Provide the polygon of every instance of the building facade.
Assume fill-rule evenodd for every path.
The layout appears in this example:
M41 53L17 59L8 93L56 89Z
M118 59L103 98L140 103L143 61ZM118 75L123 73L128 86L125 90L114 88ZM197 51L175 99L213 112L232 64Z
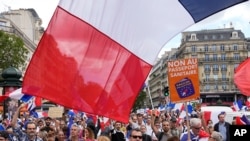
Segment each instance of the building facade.
M238 98L245 98L240 92L237 88L234 83L234 71L241 62L245 60L248 56L250 51L249 38L246 38L244 34L241 30L236 30L233 28L226 28L222 29L207 30L195 31L182 32L182 40L180 45L174 56L177 59L194 58L198 58L198 66L199 76L200 86L199 84L201 98L203 103L210 104L216 104L219 100L225 104L232 104L233 101ZM152 71L150 75L149 81L149 85L151 85L151 78L155 75L156 71ZM167 66L167 61L162 58L162 67ZM152 95L153 95L156 88L153 84L151 89ZM155 84L161 84L159 79L157 83L154 81ZM167 67L163 70L167 73ZM168 85L167 82L161 85Z
M166 98L163 93L164 87L168 86L167 68L167 64L166 62L170 60L175 60L176 58L176 54L178 50L176 48L172 48L171 51L166 51L159 60L158 59L156 63L153 67L150 73L148 81L148 85L147 94L151 96L152 100L152 103L151 102L150 97L148 97L150 101L150 106L149 104L146 106L152 107L152 104L153 102L153 106L156 107L160 104L164 104L166 102Z
M11 10L4 12L0 13L0 30L10 34L14 34L22 39L26 48L27 48L29 52L27 58L26 65L21 68L17 68L22 71L23 75L31 58L44 31L42 26L41 28L41 25L42 21L34 9L20 9L16 10Z

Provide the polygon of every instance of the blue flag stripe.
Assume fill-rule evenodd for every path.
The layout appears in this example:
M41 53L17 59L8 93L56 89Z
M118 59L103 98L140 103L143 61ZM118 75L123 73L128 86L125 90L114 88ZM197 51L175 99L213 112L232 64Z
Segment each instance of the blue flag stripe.
M20 100L22 100L23 102L27 102L34 96L24 94Z
M247 0L179 0L179 1L183 6L189 13L192 17L195 22L196 23L211 15L221 11L232 6L233 6L242 2L249 1Z

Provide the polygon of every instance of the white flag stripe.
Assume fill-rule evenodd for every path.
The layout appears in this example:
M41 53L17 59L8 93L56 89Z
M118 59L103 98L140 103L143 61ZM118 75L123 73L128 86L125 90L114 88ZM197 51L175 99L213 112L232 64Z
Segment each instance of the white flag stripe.
M141 1L130 0L122 1L123 6L116 6L122 3L118 0L100 0L96 1L90 0L74 0L78 2L73 3L68 0L62 0L59 5L64 9L65 9L72 14L93 26L126 48L140 58L145 61L152 65L161 49L166 43L169 40L176 35L176 34L194 23L193 19L178 1L174 0L170 1L166 0L150 1L143 1L143 6L138 6L141 5ZM178 11L178 14L170 13L168 11ZM105 3L105 7L102 6L104 2Z

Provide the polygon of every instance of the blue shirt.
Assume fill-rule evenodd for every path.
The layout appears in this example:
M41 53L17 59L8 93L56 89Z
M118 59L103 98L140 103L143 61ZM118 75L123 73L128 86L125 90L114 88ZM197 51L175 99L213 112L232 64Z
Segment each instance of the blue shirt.
M30 140L27 135L27 134L23 132L20 128L13 128L14 135L15 133L18 139L18 141L44 141L42 139L37 136L36 136L34 140Z
M226 141L227 140L226 129L225 122L223 123L219 123L219 128L218 126L219 129L220 134L221 133L223 141Z
M190 135L191 141L198 141L199 140L199 136L194 134L191 129L190 131ZM188 139L188 132L184 132L181 136L180 141L187 141Z

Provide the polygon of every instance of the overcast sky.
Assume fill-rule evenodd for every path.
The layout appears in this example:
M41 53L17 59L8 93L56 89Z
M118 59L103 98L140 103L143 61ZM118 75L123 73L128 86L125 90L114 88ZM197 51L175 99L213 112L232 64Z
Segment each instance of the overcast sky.
M186 29L186 31L198 30L207 29L215 29L219 28L230 27L230 22L232 22L233 27L236 29L242 30L246 37L250 37L250 1L243 3L230 8L216 14L204 20L199 23L192 26ZM42 20L43 22L42 26L46 28L50 20L55 9L59 2L59 0L0 0L0 12L7 11L10 7L10 9L29 8L34 8L39 16ZM181 37L180 33L178 35L166 44L160 54L166 50L171 50L171 48L175 48L179 46L181 38Z

